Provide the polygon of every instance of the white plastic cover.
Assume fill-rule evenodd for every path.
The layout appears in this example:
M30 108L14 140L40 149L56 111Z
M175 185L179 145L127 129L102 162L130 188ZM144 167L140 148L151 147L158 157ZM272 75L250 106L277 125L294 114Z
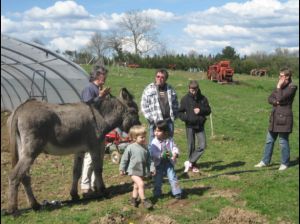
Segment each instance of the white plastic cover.
M88 74L78 65L60 55L45 48L44 46L34 43L27 42L1 34L1 111L14 109L23 102L30 98L35 98L54 103L66 103L79 102L81 90L88 84Z

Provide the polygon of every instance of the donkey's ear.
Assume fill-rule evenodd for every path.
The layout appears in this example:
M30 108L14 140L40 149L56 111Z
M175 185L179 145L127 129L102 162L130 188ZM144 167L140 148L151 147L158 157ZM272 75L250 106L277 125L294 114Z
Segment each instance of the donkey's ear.
M132 100L133 98L133 97L128 91L126 88L122 88L120 92L120 97L125 100L128 101L128 100Z

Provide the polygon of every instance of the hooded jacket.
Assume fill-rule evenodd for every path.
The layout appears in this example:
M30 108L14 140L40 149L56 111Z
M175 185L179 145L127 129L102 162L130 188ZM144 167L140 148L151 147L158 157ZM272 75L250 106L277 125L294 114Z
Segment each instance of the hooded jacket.
M181 120L185 122L186 127L196 129L200 131L202 131L203 130L205 121L207 116L211 113L211 109L208 101L206 97L202 94L200 89L198 89L197 95L193 96L189 91L181 100L180 107L178 112L178 116ZM195 114L194 112L194 108L200 108L200 112L199 114Z

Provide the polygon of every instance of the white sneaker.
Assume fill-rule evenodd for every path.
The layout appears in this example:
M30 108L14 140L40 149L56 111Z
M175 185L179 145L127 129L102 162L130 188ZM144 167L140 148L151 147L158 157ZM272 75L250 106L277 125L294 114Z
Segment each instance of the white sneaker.
M189 161L185 161L184 164L185 170L184 168L184 173L187 173L189 170L191 166L191 163Z
M264 167L267 165L262 161L259 162L259 163L254 166L254 167L259 168Z
M282 171L287 169L289 167L283 164L281 164L278 170Z

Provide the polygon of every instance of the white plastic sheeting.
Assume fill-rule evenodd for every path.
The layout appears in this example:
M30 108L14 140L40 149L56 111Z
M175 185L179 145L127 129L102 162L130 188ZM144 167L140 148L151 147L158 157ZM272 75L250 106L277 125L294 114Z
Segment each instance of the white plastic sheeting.
M79 102L81 90L88 84L88 74L78 65L66 59L60 55L45 48L44 46L34 43L27 42L1 34L1 111L14 109L23 102L30 98L35 98L54 103L66 103Z

